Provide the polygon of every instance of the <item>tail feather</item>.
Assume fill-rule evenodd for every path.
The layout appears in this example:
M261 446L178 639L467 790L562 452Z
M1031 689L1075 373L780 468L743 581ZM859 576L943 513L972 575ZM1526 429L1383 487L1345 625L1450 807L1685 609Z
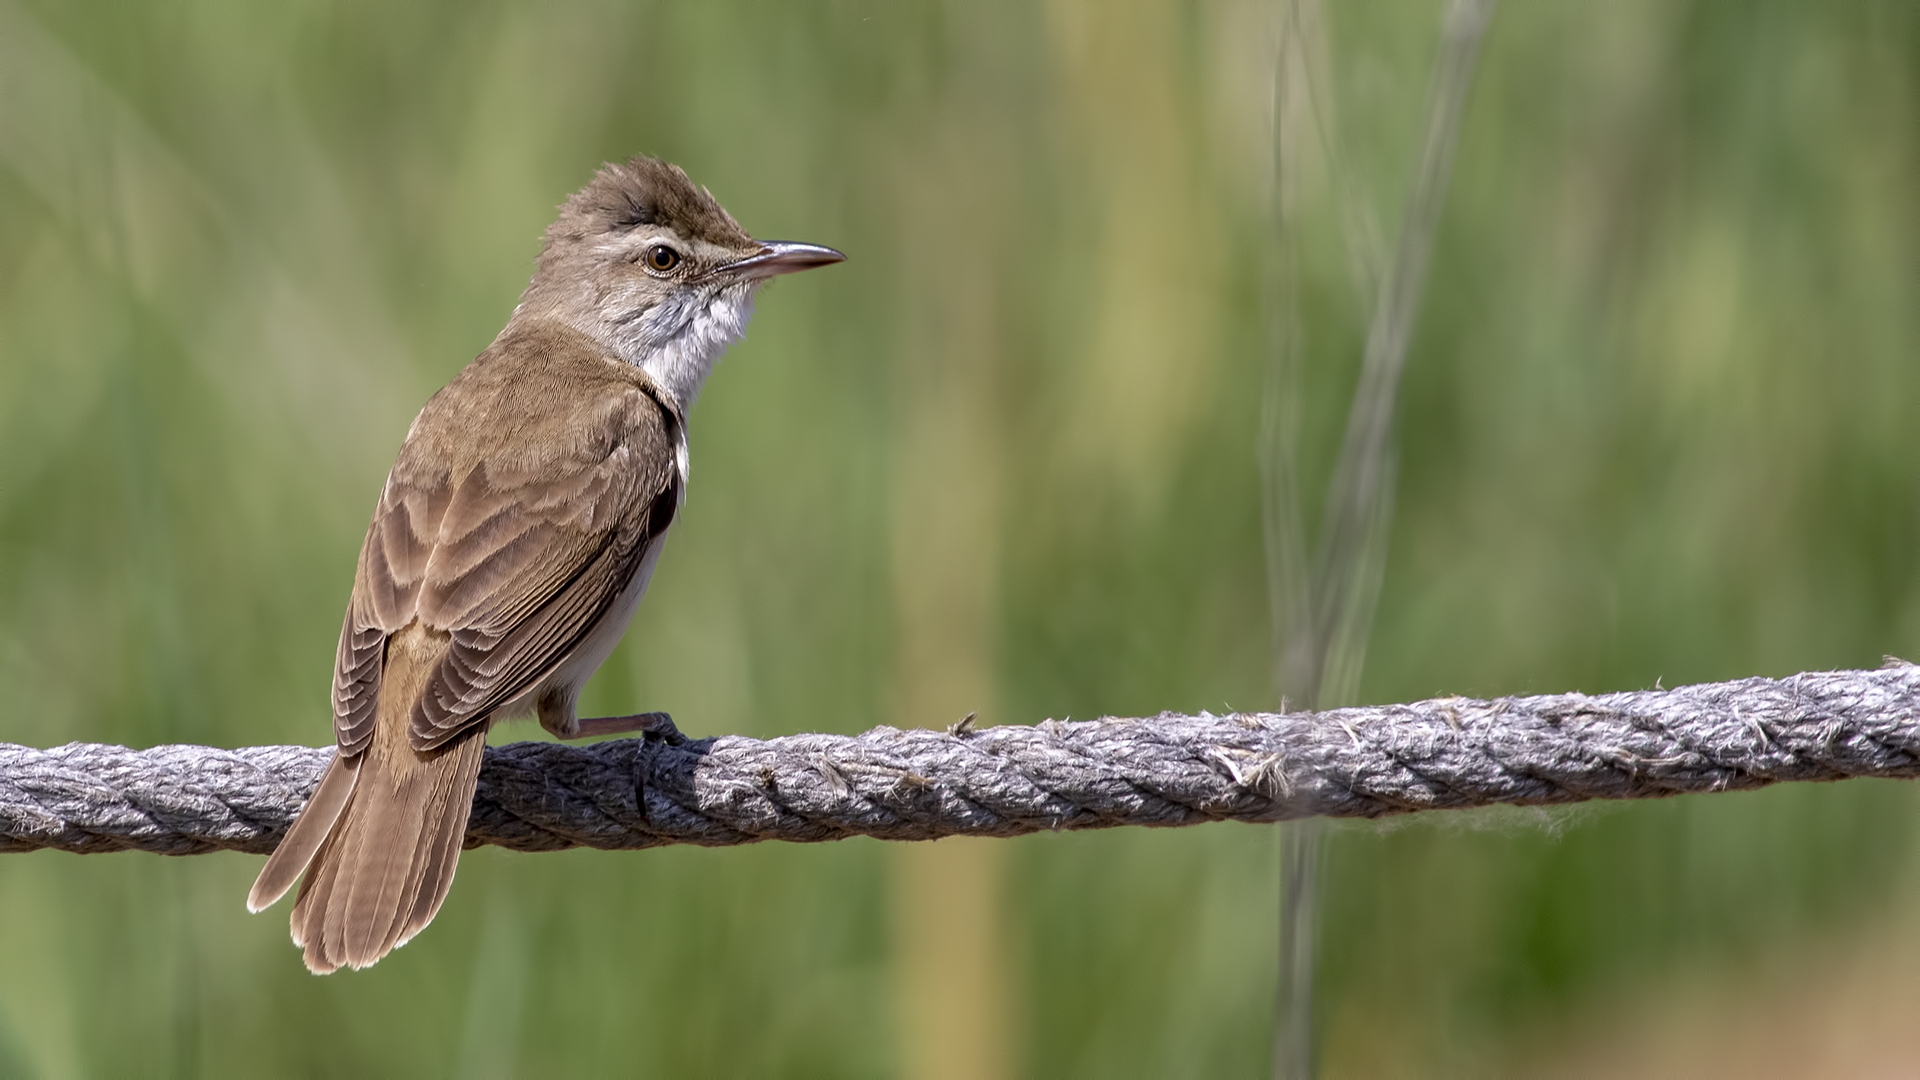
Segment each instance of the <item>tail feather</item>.
M321 974L326 972L314 968L313 957L326 955L322 926L303 914L302 904L308 904L307 911L325 911L337 876L338 860L327 857L333 841L330 836L327 842L316 856L312 867L302 880L293 915L290 919L290 934L293 944L308 953L308 967Z
M294 933L310 969L320 974L345 966L360 968L371 965L429 923L446 897L462 843L484 747L484 730L478 729L426 755L400 748L410 761L389 762L371 746L360 783L333 836L317 856L292 915Z
M345 891L340 900L341 949L348 964L358 967L372 963L387 951L388 934L402 907L401 897L422 830L423 812L421 793L417 791L422 771L437 771L430 768L383 770L361 789L343 825L340 858Z
M435 792L435 799L427 812L429 827L423 835L420 854L415 857L420 872L415 886L412 905L396 932L394 946L405 944L432 920L448 894L463 847L485 741L482 734L463 740L461 750L472 757L471 765L448 772L452 783Z
M448 635L414 624L389 639L372 739L351 761L337 757L305 810L257 880L249 905L256 910L275 900L305 871L290 921L291 936L314 973L369 966L425 927L439 910L454 876L485 746L486 722L480 722L432 751L416 752L409 742L410 711L448 647Z
M338 822L353 792L358 771L359 757L345 758L336 753L311 797L256 879L247 901L249 911L257 913L277 902L311 864Z

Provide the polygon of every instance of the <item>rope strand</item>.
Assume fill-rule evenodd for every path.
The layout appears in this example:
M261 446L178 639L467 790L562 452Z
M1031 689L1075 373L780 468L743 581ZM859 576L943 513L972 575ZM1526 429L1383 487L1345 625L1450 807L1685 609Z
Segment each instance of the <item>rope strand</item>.
M1877 671L1840 671L1601 695L1563 694L1481 701L1459 698L1294 714L1179 715L942 731L878 728L857 736L802 734L765 740L728 736L678 743L650 736L584 746L523 742L487 750L466 843L541 852L579 846L631 850L676 843L718 846L772 840L811 842L862 836L898 841L1136 825L1168 828L1220 820L1270 822L1310 816L1364 817L1501 804L1532 806L1753 788L1779 782L1920 776L1920 667L1897 662ZM222 850L269 853L317 783L332 749L276 745L227 750L177 744L141 750L77 743L45 750L0 744L0 852L52 848L77 853L140 850L180 856Z

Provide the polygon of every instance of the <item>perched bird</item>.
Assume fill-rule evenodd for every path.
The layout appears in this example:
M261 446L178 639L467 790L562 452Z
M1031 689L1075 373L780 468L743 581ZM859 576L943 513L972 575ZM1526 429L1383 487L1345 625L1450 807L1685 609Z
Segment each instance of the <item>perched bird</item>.
M757 286L774 276L843 260L830 247L753 240L715 200L674 165L644 156L606 167L564 203L546 234L534 275L502 332L415 418L382 491L361 551L337 652L332 698L336 752L315 792L261 872L247 900L256 913L275 902L305 873L291 917L291 936L314 973L369 966L427 926L446 897L460 855L488 728L498 720L532 713L560 739L672 727L663 713L583 719L574 714L580 688L616 646L644 593L683 496L688 470L687 415L718 357L745 330Z

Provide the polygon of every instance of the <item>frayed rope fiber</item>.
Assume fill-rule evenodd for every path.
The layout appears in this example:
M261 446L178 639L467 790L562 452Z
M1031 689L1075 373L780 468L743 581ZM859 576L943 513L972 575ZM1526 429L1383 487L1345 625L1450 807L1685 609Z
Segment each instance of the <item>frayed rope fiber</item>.
M523 742L487 750L466 843L541 852L579 846L628 850L675 843L721 846L769 840L822 841L855 836L908 840L1136 825L1169 827L1223 820L1270 822L1311 816L1366 817L1501 804L1532 806L1754 788L1777 782L1920 776L1920 667L1895 662L1880 670L1815 673L1605 695L1561 694L1480 701L1460 698L1292 714L1180 715L942 731L878 728L857 736L802 734L763 740L732 736L678 742L650 736L584 746ZM45 751L0 743L0 852L53 848L81 854L135 849L178 856L223 850L269 853L317 783L331 750L286 745L223 750L182 744L142 750L77 742Z

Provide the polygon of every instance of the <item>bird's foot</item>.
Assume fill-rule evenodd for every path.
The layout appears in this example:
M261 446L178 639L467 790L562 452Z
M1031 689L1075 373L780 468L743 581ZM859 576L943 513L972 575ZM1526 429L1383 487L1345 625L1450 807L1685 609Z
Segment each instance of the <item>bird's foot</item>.
M577 719L573 734L565 737L573 739L595 736L636 733L657 738L672 746L680 746L690 741L679 730L667 712L648 712L626 716Z

